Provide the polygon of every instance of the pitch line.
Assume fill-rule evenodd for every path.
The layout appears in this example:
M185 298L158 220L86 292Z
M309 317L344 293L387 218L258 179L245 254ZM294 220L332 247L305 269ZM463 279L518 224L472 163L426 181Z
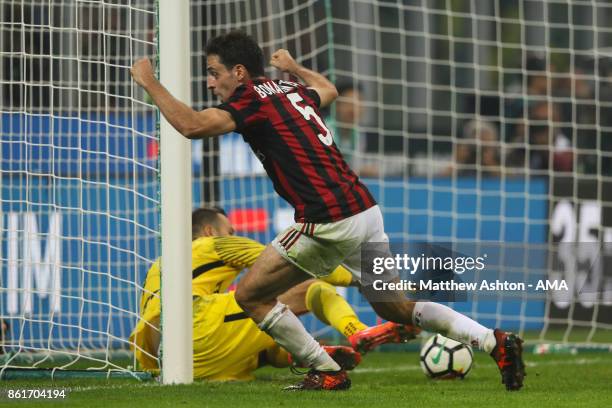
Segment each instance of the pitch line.
M525 364L528 367L534 367L558 365L575 365L598 364L610 364L609 359L585 358L569 360L561 360L537 362L526 361ZM352 372L359 373L377 373L386 372L409 371L419 371L422 369L418 363L413 365L402 365L390 367L366 368L357 368Z

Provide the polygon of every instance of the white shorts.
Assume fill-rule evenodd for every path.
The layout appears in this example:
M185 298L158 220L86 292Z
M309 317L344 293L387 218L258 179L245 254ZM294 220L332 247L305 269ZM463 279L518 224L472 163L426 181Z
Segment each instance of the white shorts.
M378 205L376 205L358 214L337 222L317 224L311 223L295 223L277 236L272 242L273 247L286 259L307 273L317 278L329 275L336 268L340 265L345 266L360 283L361 279L361 245L368 242L388 243L388 237L385 233L382 214Z

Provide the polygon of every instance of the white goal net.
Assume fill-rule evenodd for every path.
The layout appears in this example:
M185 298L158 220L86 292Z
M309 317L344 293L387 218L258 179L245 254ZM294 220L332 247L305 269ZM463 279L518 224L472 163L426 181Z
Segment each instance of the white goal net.
M448 243L494 254L487 271L474 278L534 284L526 290L471 294L453 306L485 324L519 331L529 339L549 342L612 343L612 266L605 242L612 240L612 215L610 211L612 163L611 127L612 89L612 4L606 1L422 1L294 1L192 1L194 107L214 106L218 101L205 90L205 40L230 29L242 29L260 41L267 59L276 48L286 48L303 64L325 74L336 83L341 95L336 104L325 114L336 143L373 192L384 212L386 228L392 242ZM267 243L292 220L292 211L276 196L258 161L238 134L193 145L196 202L222 204L239 231ZM346 294L368 324L377 319L356 290ZM538 280L564 281L569 289L535 290ZM322 334L330 331L313 320L309 328ZM280 75L268 66L267 75Z
M134 58L155 54L155 4L150 1L25 1L3 1L0 5L0 32L1 214L1 237L0 319L4 325L0 368L31 367L92 368L121 371L129 362L117 352L129 350L128 337L137 320L141 286L147 269L159 254L159 234L156 112L129 77L129 68Z
M302 63L330 77L342 93L337 103L324 115L341 150L369 186L382 208L391 242L466 243L495 246L498 256L491 269L499 280L565 279L568 291L532 291L474 294L454 306L486 324L517 330L533 339L589 344L612 343L612 265L604 242L612 241L612 122L612 28L612 4L606 1L463 1L255 0L216 1L193 0L191 4L192 106L198 110L218 103L206 89L204 45L209 38L232 29L242 29L260 41L267 59L276 48L286 48ZM156 110L129 77L129 65L140 56L156 56L156 8L153 1L15 0L0 4L0 121L1 125L0 318L7 326L2 343L1 369L17 366L44 367L58 353L73 357L59 365L70 369L76 357L92 360L97 368L118 369L113 353L129 349L128 336L136 322L144 273L159 254L159 236ZM194 206L219 204L226 210L239 233L267 243L292 220L292 210L278 198L259 163L238 134L193 143ZM377 319L356 291L344 292L367 324ZM311 320L307 325L322 336L331 333ZM33 353L44 357L24 363L20 359Z

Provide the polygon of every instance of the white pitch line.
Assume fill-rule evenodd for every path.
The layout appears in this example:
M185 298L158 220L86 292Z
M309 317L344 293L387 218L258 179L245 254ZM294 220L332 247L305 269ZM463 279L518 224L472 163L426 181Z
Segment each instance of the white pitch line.
M598 364L610 364L610 361L605 359L589 358L561 360L552 361L534 362L526 361L525 365L528 367L550 366L557 365L575 365ZM414 371L421 370L419 363L412 365L402 365L390 367L368 368L356 368L353 372L360 373L374 373L385 372L408 371Z
M63 387L70 390L70 392L80 392L96 390L107 390L129 388L135 388L158 387L162 385L155 381L149 381L151 382L134 383L130 383L110 385L88 386L84 386Z
M407 371L411 371L422 370L418 363L414 365L403 365L390 367L368 368L357 368L352 372L359 373L373 373L386 372Z

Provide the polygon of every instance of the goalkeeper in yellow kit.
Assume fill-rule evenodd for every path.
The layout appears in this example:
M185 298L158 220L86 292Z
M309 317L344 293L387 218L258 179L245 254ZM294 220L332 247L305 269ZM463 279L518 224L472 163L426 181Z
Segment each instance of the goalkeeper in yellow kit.
M264 245L250 239L233 235L233 227L221 209L203 208L194 211L192 215L192 271L194 358L194 378L213 380L248 380L253 378L253 370L267 364L277 367L287 367L291 362L291 357L252 321L236 303L233 292L225 293L241 271L251 266L264 249ZM405 341L415 336L415 328L390 322L370 328L360 322L353 310L341 296L337 295L333 285L346 286L351 285L352 275L346 269L339 267L323 281L312 279L294 287L279 298L285 304L296 314L312 312L323 322L332 326L346 336L357 351L365 352L382 343ZM140 305L140 319L130 337L130 343L142 368L154 371L158 369L157 354L159 343L160 301L160 273L158 260L151 267L147 274ZM347 353L346 348L329 348L328 352L349 367L356 365L360 359L360 355Z

